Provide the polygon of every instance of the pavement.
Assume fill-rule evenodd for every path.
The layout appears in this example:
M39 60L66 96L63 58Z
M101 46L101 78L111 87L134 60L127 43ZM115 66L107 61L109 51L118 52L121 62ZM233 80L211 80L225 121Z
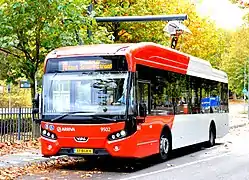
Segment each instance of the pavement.
M248 106L241 103L239 104L233 104L229 105L229 121L230 119L229 124L230 128L235 128L243 126L249 123L249 121L247 111Z
M35 149L31 149L24 152L20 152L12 154L8 154L0 157L0 169L2 168L15 167L13 166L23 167L34 163L38 163L47 162L51 160L54 160L64 158L68 156L59 156L48 158L42 157L40 150Z
M25 152L21 152L13 154L1 156L0 163L0 168L5 168L11 166L24 166L28 163L30 163L38 161L44 160L46 159L41 158L41 156L39 152L39 150L29 150Z
M45 158L41 155L39 150L28 150L30 151L21 152L14 154L10 154L2 156L1 155L0 162L0 168L7 168L11 166L23 166L27 165L31 163L38 163L47 161L60 158L65 156L54 157L50 158ZM243 114L244 105L242 104L234 104L230 105L230 114L229 112L230 120L230 129L232 129L245 126L245 125L249 124L249 120L247 118L247 114Z

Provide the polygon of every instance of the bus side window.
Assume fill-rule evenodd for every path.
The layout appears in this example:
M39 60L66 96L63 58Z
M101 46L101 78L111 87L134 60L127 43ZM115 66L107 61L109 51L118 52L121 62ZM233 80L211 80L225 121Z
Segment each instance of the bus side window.
M150 113L150 99L149 95L150 93L150 84L146 82L147 83L142 82L138 82L138 104L146 104L147 110L147 114Z

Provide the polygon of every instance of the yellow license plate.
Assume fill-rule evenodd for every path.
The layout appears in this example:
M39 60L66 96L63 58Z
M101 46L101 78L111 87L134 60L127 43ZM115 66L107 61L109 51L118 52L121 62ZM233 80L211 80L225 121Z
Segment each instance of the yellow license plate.
M93 154L93 149L80 149L76 148L78 149L74 149L74 153L79 154Z

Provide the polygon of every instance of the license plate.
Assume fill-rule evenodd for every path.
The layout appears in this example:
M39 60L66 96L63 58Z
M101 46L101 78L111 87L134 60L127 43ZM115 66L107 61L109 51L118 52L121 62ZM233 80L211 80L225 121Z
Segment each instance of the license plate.
M75 150L74 148L74 153L77 154L93 154L93 149L80 149L76 148Z

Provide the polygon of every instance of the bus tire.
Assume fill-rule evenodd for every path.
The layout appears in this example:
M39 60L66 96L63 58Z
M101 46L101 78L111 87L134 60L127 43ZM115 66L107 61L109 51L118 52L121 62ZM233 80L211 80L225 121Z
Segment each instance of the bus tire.
M158 160L161 162L166 161L169 157L172 150L172 145L171 141L172 143L170 132L166 131L163 131L160 136L159 145L159 149Z
M213 147L215 145L216 135L216 131L214 123L211 123L209 130L209 139L206 143L207 147Z

